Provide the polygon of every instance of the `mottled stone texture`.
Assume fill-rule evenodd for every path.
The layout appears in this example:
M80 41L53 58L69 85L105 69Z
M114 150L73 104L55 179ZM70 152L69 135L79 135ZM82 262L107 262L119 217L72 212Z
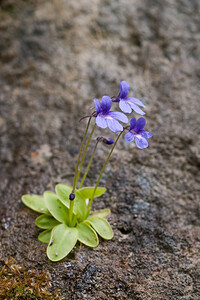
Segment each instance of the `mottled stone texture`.
M146 299L200 300L199 274L200 218L199 188L200 146L199 142L200 54L200 2L196 0L85 0L81 1L67 0L0 0L0 7L0 171L1 175L0 190L0 260L2 266L5 258L14 257L18 264L32 269L45 271L51 277L52 289L58 288L64 299ZM115 235L112 241L102 241L98 247L93 249L77 245L69 257L58 263L52 263L46 258L45 245L36 240L40 231L33 223L37 215L23 205L20 198L25 192L42 194L45 189L52 190L57 182L71 183L78 151L86 121L78 122L79 118L91 111L92 99L107 94L111 96L118 95L120 80L127 80L131 87L131 93L144 102L147 107L147 129L154 134L148 149L139 151L133 144L127 145L122 139L112 157L101 182L108 192L94 203L94 209L110 207L112 212L109 218ZM87 185L93 185L96 181L105 156L108 151L106 146L100 145L87 181ZM96 136L103 133L98 129Z

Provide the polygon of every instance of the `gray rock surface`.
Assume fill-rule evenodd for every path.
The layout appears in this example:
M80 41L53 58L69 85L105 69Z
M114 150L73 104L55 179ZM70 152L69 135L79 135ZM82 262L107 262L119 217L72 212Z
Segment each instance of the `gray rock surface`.
M7 258L14 257L19 264L30 269L45 271L51 278L52 290L57 289L64 299L146 299L196 300L200 298L199 276L200 246L200 178L199 174L200 162L199 124L200 50L200 2L196 0L112 0L85 0L81 1L67 0L16 1L4 0L0 2L0 173L0 261L2 266ZM93 249L78 245L67 258L58 263L48 261L45 251L46 246L36 240L40 230L33 224L37 215L22 204L21 195L28 193L42 194L46 189L53 190L57 182L72 184L74 168L84 129L85 121L79 124L78 119L90 112L93 98L107 95L117 95L120 80L127 80L131 87L131 93L146 103L147 129L154 134L148 149L139 151L133 144L127 145L122 139L112 157L101 182L108 190L106 194L94 202L94 209L109 207L112 213L109 219L114 231L114 238L110 241L102 241L98 247ZM102 145L98 151L87 181L87 185L94 185L108 149ZM35 152L43 153L39 160L34 160ZM96 135L103 133L99 130Z

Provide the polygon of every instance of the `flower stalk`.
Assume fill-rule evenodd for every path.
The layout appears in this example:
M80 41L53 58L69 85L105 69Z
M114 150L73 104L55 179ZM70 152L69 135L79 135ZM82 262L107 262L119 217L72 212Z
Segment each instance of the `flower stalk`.
M93 159L95 153L99 142L99 140L97 140L93 151L90 159L85 172L79 187L79 189L82 187L84 182L87 175Z
M120 132L108 156L102 168L96 184L94 189L93 193L89 202L87 211L86 216L87 217L89 216L91 207L95 193L100 181L105 168L111 156L118 141L122 134L126 128L124 128L123 131Z
M90 124L91 120L92 117L89 117L89 118L85 132L81 145L78 158L77 161L75 171L73 183L73 188L72 193L70 194L75 193L77 178L77 174L79 165L82 152L85 141ZM72 200L71 201L70 197L69 195L70 202L69 215L69 226L70 226L72 221L73 209L75 198Z
M78 169L78 173L76 179L76 185L77 185L79 178L82 166L87 152L88 147L94 132L95 128L96 128L96 124L94 124L93 128L89 137L83 153L83 155Z

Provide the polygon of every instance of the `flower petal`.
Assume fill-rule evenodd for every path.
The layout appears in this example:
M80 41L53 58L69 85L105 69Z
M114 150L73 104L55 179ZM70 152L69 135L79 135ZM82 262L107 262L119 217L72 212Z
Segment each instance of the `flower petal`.
M130 130L134 129L134 128L136 124L136 119L134 116L130 121Z
M121 81L120 84L120 94L119 98L123 98L122 99L126 97L127 97L127 96L129 92L129 86L128 82L124 81Z
M134 140L134 134L133 133L129 131L130 132L126 133L124 137L126 141L130 143L131 142Z
M111 131L116 132L114 133L121 131L123 131L123 126L116 120L112 118L110 118L106 120L107 122L107 124Z
M126 99L128 103L131 102L134 104L138 105L145 108L145 106L139 99L132 97L127 97Z
M120 109L125 113L131 113L132 111L132 109L130 105L124 100L120 100L119 105Z
M145 138L150 138L154 135L153 134L147 131L143 130L140 132L141 136L143 136Z
M110 97L108 96L103 96L102 99L102 104L101 106L104 113L108 112L110 109L112 105L112 101Z
M132 109L137 113L141 115L145 115L145 111L144 113L137 105L132 103L131 101L130 103L129 103Z
M113 118L117 119L122 122L124 123L128 123L128 119L127 116L120 112L112 111L110 111L107 115L111 116Z
M95 107L97 114L99 114L101 110L101 106L100 101L96 98L92 101L94 101Z
M148 140L140 135L135 135L135 142L137 147L141 149L147 148L148 146Z
M96 118L96 122L97 126L99 126L101 128L106 128L107 127L107 123L104 117L100 115L99 114Z
M146 123L146 122L145 118L141 117L137 120L135 127L135 131L137 132L143 129Z

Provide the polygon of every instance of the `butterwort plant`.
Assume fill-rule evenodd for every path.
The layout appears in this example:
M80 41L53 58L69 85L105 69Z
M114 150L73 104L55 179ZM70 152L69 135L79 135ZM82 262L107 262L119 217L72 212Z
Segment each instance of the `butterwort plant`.
M129 84L125 81L120 82L120 91L118 96L112 98L106 95L102 96L101 103L97 98L93 99L95 110L93 113L82 118L83 119L88 118L88 120L76 164L72 186L61 183L57 184L55 188L55 192L49 191L45 191L43 195L26 195L22 196L23 203L31 209L41 214L34 221L38 227L43 230L38 236L38 240L43 243L47 243L47 255L50 260L55 262L61 260L69 254L78 241L89 247L97 247L99 243L99 236L105 240L109 240L113 238L113 232L111 227L106 218L110 213L110 208L105 208L98 211L91 211L93 199L101 196L106 192L106 188L99 186L102 175L111 156L122 134L128 143L135 141L136 146L140 149L144 149L148 147L148 139L152 137L152 134L144 129L146 122L145 117L136 118L132 117L129 124L129 114L134 112L140 115L146 114L138 106L145 108L144 104L139 100L132 97L128 97L129 91ZM97 147L101 142L111 148L98 177L95 186L84 186L85 179L92 163ZM81 170L86 157L89 144L93 141L92 137L96 127L100 127L102 131L106 128L108 128L117 135L115 139L99 136L96 139L92 153L85 171L80 181ZM115 110L111 110L112 106L118 104L122 112Z

